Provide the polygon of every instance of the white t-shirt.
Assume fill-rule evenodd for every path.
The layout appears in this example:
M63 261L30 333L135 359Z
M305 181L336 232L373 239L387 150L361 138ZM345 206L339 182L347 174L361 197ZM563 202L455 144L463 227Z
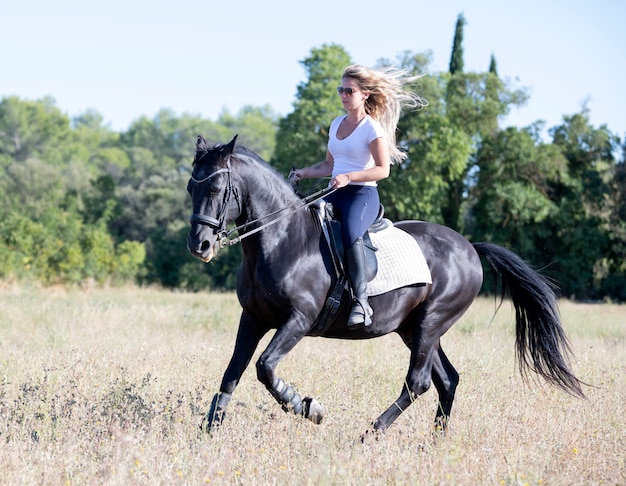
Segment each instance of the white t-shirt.
M332 174L333 177L339 174L343 174L354 171L358 171L371 168L375 166L375 162L369 148L369 144L374 140L385 136L384 131L379 122L367 115L363 119L351 134L343 140L337 139L337 131L341 122L345 119L347 115L336 118L331 124L329 134L328 150L333 157L334 163ZM377 186L376 181L362 183L351 183L354 184Z

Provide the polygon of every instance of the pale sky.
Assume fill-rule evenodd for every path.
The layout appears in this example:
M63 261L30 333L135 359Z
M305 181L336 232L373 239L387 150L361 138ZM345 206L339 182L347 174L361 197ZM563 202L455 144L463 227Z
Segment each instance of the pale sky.
M527 106L514 110L502 125L523 127L541 118L548 128L560 124L563 116L578 113L586 100L593 126L607 125L613 133L626 138L626 0L536 0L516 1L470 0L434 0L429 2L401 0L323 0L300 2L293 0L136 0L3 0L0 9L0 97L14 95L30 101L51 95L58 108L72 118L94 108L113 130L125 131L133 120L145 115L151 118L162 108L170 108L177 115L188 113L215 120L223 108L235 114L244 106L270 106L281 117L292 111L297 85L307 79L300 62L314 49L333 42L344 47L355 63L373 66L379 58L395 59L402 51L433 52L432 73L448 70L456 18L462 12L466 19L463 42L465 71L483 72L488 69L491 54L495 54L499 75L516 86L530 88L531 97Z

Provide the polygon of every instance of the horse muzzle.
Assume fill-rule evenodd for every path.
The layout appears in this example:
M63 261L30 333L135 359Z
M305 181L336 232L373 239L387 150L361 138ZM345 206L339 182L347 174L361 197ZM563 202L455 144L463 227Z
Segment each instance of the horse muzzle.
M187 240L187 248L192 255L205 263L211 261L216 254L215 247L216 241L211 241L207 239L197 237L200 235L194 234L191 230Z

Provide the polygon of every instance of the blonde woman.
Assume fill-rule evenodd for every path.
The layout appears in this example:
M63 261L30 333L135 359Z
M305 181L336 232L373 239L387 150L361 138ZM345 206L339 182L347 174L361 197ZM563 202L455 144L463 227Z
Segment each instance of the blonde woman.
M357 64L344 69L341 85L337 90L347 114L336 118L330 125L328 146L325 160L313 166L294 170L289 176L296 181L305 178L317 178L331 176L331 186L339 190L328 196L327 201L332 203L335 215L341 222L343 243L345 251L347 272L353 291L354 299L347 326L355 329L371 324L372 310L368 303L366 291L365 251L363 245L363 236L376 217L380 206L377 181L388 177L391 164L401 162L406 156L396 145L395 133L401 112L404 107L421 108L427 106L427 101L405 87L418 78L409 75L406 71L393 68L371 69Z

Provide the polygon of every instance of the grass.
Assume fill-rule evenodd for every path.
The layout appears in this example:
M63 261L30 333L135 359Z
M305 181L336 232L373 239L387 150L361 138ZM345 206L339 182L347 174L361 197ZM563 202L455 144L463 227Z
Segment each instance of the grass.
M359 442L360 434L399 394L407 367L409 352L395 335L362 343L306 338L281 364L277 372L303 395L312 395L324 404L327 416L320 426L284 413L256 379L253 365L246 371L229 407L225 425L209 440L196 433L231 355L240 309L233 294L186 294L147 289L70 290L0 287L0 470L5 484L120 484L244 484L249 485L456 484L626 484L626 306L561 303L562 321L578 358L571 365L579 378L595 386L586 388L587 400L577 399L537 382L523 384L514 361L512 308L506 302L493 320L494 301L480 298L444 338L444 349L461 375L449 435L435 443L431 438L437 396L433 389L417 400L378 441ZM256 358L270 338L261 342Z

